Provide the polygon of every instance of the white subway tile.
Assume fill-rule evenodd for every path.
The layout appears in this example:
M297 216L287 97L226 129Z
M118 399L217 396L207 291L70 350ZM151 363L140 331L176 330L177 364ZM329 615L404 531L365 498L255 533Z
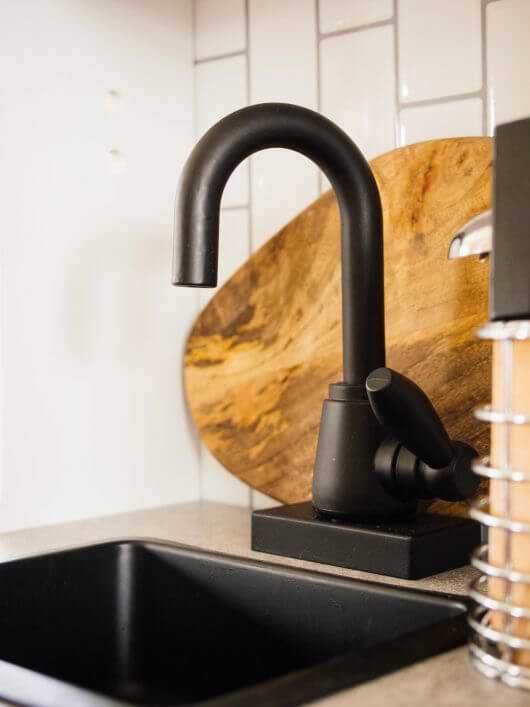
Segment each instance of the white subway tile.
M196 133L198 138L216 122L226 115L245 106L247 102L247 79L246 56L237 56L201 63L195 66ZM248 162L244 161L234 172L230 178L223 193L222 206L236 206L248 204Z
M228 53L246 50L246 29L245 0L194 0L195 22L195 58L199 60Z
M316 22L314 0L297 0L297 2L285 2L285 0L249 0L249 43L251 102L256 103L266 101L283 101L315 108L317 99L316 54Z
M238 209L234 210L221 210L220 221L218 288L200 288L200 306L203 308L232 275L249 257L248 209Z
M196 65L195 69L196 91L196 108L197 136L201 135L216 122L227 114L247 105L246 68L246 56L236 56L227 58L206 62Z
M201 460L202 488L201 493L202 499L242 506L249 507L251 500L251 489L244 483L224 468L222 464L209 452L205 445L202 445L201 452Z
M400 98L403 102L421 100L477 91L482 85L480 0L400 0L398 8L399 64L400 68L399 87Z
M395 147L395 94L393 29L389 26L384 26L324 39L321 44L322 111L348 133L368 159Z
M400 119L400 146L427 140L451 137L478 136L483 135L482 102L480 98L452 101L431 105L413 107L401 110Z
M251 495L251 505L253 510L259 510L271 508L280 505L278 501L258 491L252 490Z
M320 0L319 7L319 17L320 31L324 33L333 32L389 19L393 14L393 0Z
M256 250L307 206L318 197L318 171L306 158L296 153L280 149L263 151L252 158L251 180L252 200L252 251Z
M530 2L526 0L505 0L487 5L487 53L488 133L492 134L494 125L530 116L530 92L528 88L530 69L530 44L529 40L530 24Z
M276 101L294 103L315 109L317 105L316 44L316 17L314 0L299 0L295 3L287 3L282 0L249 0L249 43L251 102ZM281 227L318 196L318 169L302 156L283 150L272 150L253 155L251 167L252 221L252 244L253 250L259 247Z

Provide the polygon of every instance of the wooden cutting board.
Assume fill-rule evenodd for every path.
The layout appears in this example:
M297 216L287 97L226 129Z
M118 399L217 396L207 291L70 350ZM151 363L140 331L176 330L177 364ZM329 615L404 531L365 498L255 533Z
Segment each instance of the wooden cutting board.
M191 412L203 442L226 469L244 482L282 502L310 500L312 472L321 408L329 383L341 380L341 355L339 213L333 193L328 191L273 237L226 283L197 318L187 343L184 366L186 391ZM490 399L491 345L475 338L474 332L487 318L488 265L475 258L448 261L447 252L452 237L464 223L491 206L492 146L491 138L466 138L431 141L397 149L370 162L381 193L384 217L385 300L387 364L415 380L428 393L452 437L471 443L484 455L488 445L488 428L472 418L472 408ZM466 514L466 504L436 504L436 511ZM230 247L226 240L219 249Z

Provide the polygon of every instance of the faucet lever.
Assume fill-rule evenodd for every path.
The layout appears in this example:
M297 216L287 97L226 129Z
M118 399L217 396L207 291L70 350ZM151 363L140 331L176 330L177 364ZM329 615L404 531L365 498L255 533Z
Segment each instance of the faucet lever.
M370 404L377 419L390 436L381 443L375 455L375 467L378 477L388 491L401 498L439 498L450 501L461 500L469 497L476 491L479 481L471 469L471 460L478 454L472 447L464 443L450 440L441 420L428 397L420 387L408 378L388 368L379 368L370 373L366 381L366 388Z
M441 420L428 397L420 387L408 378L388 368L378 368L367 377L366 386L369 400L373 411L381 425L413 453L434 468L440 468L449 464L453 455L451 442Z

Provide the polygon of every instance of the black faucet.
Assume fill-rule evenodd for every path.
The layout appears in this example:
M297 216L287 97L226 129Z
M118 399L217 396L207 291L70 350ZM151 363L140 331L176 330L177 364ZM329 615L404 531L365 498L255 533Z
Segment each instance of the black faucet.
M313 479L313 506L321 516L351 520L379 520L414 513L417 499L438 496L453 500L472 494L477 485L468 464L475 451L462 443L450 442L439 419L424 393L411 381L385 368L382 208L378 188L368 163L351 139L331 121L310 110L289 104L267 103L241 109L219 121L200 139L184 167L176 200L173 264L173 285L215 287L217 279L220 201L227 179L242 160L259 150L278 147L294 150L312 159L325 173L333 187L341 211L343 382L330 385L329 399L324 402ZM439 453L425 446L425 431Z

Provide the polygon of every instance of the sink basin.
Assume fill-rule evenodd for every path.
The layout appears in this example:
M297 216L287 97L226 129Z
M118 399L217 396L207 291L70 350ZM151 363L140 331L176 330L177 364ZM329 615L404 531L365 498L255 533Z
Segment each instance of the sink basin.
M117 541L8 562L0 565L0 697L17 703L47 706L142 704L149 705L296 705L383 674L455 646L465 641L465 603L458 598L377 584L222 555L177 545L146 541Z

